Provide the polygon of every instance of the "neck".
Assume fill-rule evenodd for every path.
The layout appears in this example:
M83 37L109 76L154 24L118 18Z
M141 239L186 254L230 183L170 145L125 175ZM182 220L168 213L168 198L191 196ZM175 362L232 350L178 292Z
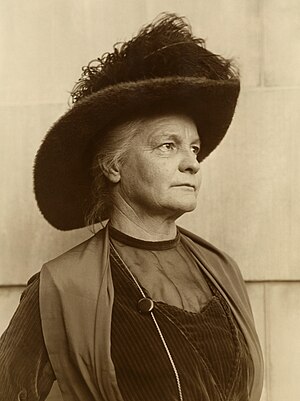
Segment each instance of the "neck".
M167 218L162 216L155 216L145 213L139 213L126 203L115 205L110 219L110 223L113 227L126 234L135 238L147 241L160 241L169 240L175 238L177 233L177 227L176 229L175 219L171 217Z

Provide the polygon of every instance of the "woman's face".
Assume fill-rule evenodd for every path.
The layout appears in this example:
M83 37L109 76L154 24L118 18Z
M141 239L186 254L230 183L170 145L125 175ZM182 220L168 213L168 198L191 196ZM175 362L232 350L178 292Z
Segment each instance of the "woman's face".
M198 193L201 181L200 170L200 163L196 160L200 149L200 140L195 124L189 117L181 115L166 115L149 119L143 122L140 131L133 137L127 156L119 169L119 180L116 186L118 193L129 206L138 214L144 213L155 216L172 217L176 218L186 212L191 211L196 207Z

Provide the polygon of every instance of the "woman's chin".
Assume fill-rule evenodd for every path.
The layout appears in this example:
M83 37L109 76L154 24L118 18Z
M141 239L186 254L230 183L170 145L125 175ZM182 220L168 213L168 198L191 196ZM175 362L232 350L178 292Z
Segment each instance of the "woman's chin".
M198 202L190 200L192 201L186 202L182 202L178 203L172 207L173 210L178 212L178 217L184 214L185 213L191 212L196 209L197 203Z

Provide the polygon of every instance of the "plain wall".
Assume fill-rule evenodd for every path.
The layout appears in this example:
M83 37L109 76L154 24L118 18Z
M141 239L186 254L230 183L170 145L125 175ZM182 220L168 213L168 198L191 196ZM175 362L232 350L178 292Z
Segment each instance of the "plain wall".
M35 154L47 130L68 107L69 92L80 75L82 65L111 49L114 43L131 38L142 25L150 21L162 11L176 12L188 18L195 34L207 39L207 46L210 50L235 59L241 70L242 90L233 122L222 144L203 164L203 182L197 210L180 219L180 224L210 241L231 255L238 263L246 280L265 357L266 373L263 401L298 401L300 394L300 383L297 378L300 367L300 342L298 333L300 329L300 163L300 115L299 111L300 91L300 2L296 0L113 0L2 0L0 4L0 77L1 81L0 102L0 150L1 197L0 202L0 333L4 330L19 300L19 296L28 278L38 270L44 262L91 235L87 229L65 233L55 230L42 217L36 206L32 185L32 171ZM54 388L48 400L59 400L58 390Z

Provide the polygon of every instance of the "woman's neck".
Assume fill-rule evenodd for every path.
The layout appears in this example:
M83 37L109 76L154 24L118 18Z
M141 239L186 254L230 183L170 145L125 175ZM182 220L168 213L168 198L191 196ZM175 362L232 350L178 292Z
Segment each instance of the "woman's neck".
M119 208L115 207L110 220L111 225L118 230L126 234L135 238L147 241L161 241L173 239L176 237L177 230L175 220L169 218L167 219L160 216L149 216L144 214L140 216L132 209L124 211L123 208Z

